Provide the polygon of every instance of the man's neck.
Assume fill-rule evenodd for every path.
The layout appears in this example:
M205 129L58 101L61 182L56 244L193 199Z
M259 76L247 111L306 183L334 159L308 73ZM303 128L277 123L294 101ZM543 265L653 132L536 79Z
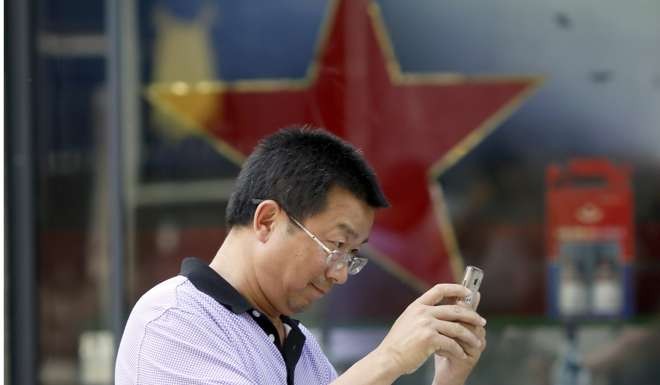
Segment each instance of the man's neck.
M211 262L210 267L226 280L230 284L253 306L268 317L278 329L283 327L280 318L281 313L278 312L273 304L268 300L257 279L254 267L254 254L249 241L250 233L237 229L231 229L220 248Z

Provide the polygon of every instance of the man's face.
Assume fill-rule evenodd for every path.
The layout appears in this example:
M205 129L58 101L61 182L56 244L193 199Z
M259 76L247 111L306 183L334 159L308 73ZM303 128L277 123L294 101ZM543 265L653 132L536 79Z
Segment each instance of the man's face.
M347 278L347 268L335 269L326 264L327 253L312 239L289 219L286 212L282 216L271 238L267 255L261 260L256 272L266 295L279 312L288 315L302 311L329 291L334 284L343 284ZM375 210L346 190L339 188L334 188L329 191L327 206L324 211L305 220L302 224L331 250L339 249L347 251L357 251L366 240L373 224Z

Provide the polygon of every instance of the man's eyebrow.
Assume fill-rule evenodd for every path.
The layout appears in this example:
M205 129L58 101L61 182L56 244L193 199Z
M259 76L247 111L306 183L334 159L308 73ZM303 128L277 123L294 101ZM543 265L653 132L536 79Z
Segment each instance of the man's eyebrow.
M349 225L343 222L342 222L337 225L338 228L348 234L349 237L355 239L359 236L357 232ZM362 243L362 244L367 243L368 239L367 237Z

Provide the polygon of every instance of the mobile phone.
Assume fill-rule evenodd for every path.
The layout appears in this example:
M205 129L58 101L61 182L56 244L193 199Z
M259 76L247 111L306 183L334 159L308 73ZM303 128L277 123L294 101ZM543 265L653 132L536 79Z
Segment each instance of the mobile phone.
M472 292L463 299L463 303L476 310L475 303L476 296L480 286L483 280L484 274L483 270L477 267L473 266L466 266L464 276L462 281L462 285L469 289Z

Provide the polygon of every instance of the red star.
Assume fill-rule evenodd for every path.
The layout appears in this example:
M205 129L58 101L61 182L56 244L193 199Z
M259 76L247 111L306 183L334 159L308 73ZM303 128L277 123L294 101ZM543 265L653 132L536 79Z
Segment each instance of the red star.
M320 41L318 54L305 79L256 81L170 86L153 86L150 91L151 101L215 139L221 151L239 161L250 152L260 138L282 127L302 123L324 127L359 147L375 169L391 202L391 208L381 211L377 217L370 240L370 249L384 265L415 286L422 288L440 281L453 281L463 267L436 177L472 148L502 120L512 112L539 83L536 77L470 77L448 74L404 74L400 70L383 24L377 4L366 0L339 0L332 3ZM210 97L214 107L212 115L199 114L199 106L208 103Z

